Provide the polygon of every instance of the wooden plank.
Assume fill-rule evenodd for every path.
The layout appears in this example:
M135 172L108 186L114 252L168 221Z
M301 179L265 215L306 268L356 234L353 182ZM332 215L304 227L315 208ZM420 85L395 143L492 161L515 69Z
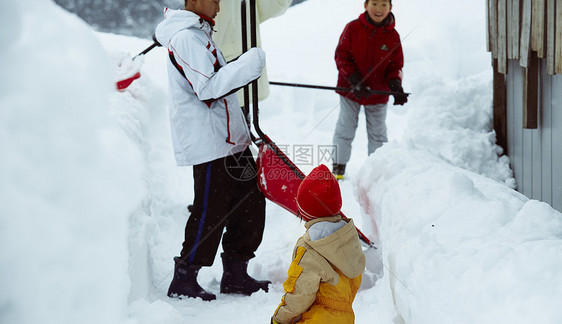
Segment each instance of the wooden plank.
M507 95L505 75L498 72L497 64L497 59L493 59L493 64L493 126L496 133L496 144L503 148L504 154L508 155L507 130Z
M497 28L497 4L498 0L489 0L489 10L490 14L489 18L490 36L490 41L492 56L493 59L497 58L498 49L497 44L497 37L498 33Z
M491 52L492 51L492 47L491 40L492 39L491 34L491 7L490 0L486 0L486 18L487 16L486 25L486 48L487 52Z
M546 41L545 34L545 0L532 0L532 8L531 31L531 50L536 51L539 58L545 58L545 39Z
M556 0L556 15L555 26L556 30L555 43L556 48L555 53L555 74L562 74L562 0Z
M498 60L498 72L505 74L507 74L507 0L498 0L498 46L497 44L498 50L497 58Z
M520 65L525 68L528 68L529 58L530 45L531 23L531 8L531 0L523 0L523 6L521 20L521 27L520 50Z
M523 81L523 117L522 124L524 129L536 129L538 126L538 73L539 60L536 52L532 50L529 61L529 66L524 70Z
M546 32L547 36L546 55L546 73L550 75L554 74L555 66L554 62L555 52L555 32L556 34L555 21L556 13L555 0L547 0L546 10L547 18L547 23Z
M519 60L519 53L520 45L519 47L520 31L520 0L511 0L511 14L508 13L508 33L510 34L511 42L511 56L507 55L510 59Z
M507 3L507 58L510 59L514 59L514 52L513 48L514 44L514 35L513 31L514 27L513 14L513 0L508 0Z

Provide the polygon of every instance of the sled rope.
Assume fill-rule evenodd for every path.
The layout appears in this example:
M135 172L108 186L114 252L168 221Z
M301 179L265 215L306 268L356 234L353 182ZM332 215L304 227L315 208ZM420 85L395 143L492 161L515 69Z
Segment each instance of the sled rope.
M368 248L367 251L367 252L371 252L372 256L374 256L387 271L404 287L411 295L415 297L415 295L408 287L405 282L398 277L389 267L385 265L383 261L376 255L372 249Z

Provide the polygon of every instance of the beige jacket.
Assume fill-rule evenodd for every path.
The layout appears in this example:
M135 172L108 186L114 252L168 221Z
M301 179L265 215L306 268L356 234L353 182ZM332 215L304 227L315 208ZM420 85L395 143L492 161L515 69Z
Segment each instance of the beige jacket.
M324 221L336 223L342 220L341 216L337 216L318 218L310 221L305 224L307 231L297 242L293 254L293 260L288 271L288 278L284 284L285 293L279 306L272 317L279 324L292 323L336 323L341 324L354 322L354 314L351 306L361 282L361 276L365 268L365 257L362 251L356 229L352 219L346 219L347 224L340 228L334 233L323 238L313 241L309 232L312 225Z
M215 32L212 38L218 46L225 57L226 61L230 61L242 54L241 8L241 0L223 0L220 4L220 11L215 19ZM283 14L291 4L292 0L257 0L256 5L256 19L258 24L257 31L257 46L261 48L261 42L259 24L269 19ZM261 76L258 80L259 100L265 99L269 94L269 82L266 69L264 68ZM248 22L247 26L248 34L248 50L250 47L250 7L248 1L247 8L247 16ZM237 95L241 106L243 106L243 91L238 91Z

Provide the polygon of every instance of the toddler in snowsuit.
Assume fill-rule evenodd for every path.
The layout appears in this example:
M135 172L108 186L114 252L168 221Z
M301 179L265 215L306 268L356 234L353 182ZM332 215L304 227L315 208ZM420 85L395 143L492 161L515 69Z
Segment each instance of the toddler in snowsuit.
M403 64L404 60L400 37L395 28L395 18L391 11L392 5L390 0L366 0L364 5L365 11L359 18L347 24L340 38L335 54L335 60L338 70L338 87L351 88L353 92L337 91L340 96L340 113L333 138L333 143L336 148L333 161L333 172L337 179L343 179L346 165L350 158L352 142L355 136L360 108L364 105L368 138L368 154L372 153L387 140L386 115L388 95L369 94L369 90L393 91L404 94L401 84ZM407 102L407 96L398 94L394 96L394 105L402 105Z
M354 314L352 308L352 302L361 283L362 274L365 268L365 257L361 248L357 232L352 219L342 217L339 212L342 205L342 200L338 182L325 165L319 165L302 181L297 193L297 205L301 214L313 219L305 223L306 232L297 242L293 252L293 260L288 270L288 278L283 285L285 293L271 320L272 323L336 323L340 324L354 323Z

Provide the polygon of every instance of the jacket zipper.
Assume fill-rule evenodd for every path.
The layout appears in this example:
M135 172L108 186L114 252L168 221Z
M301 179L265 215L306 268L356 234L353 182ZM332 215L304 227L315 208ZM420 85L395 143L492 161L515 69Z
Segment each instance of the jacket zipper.
M226 142L230 144L235 145L235 143L231 141L230 130L230 120L228 106L226 99L223 99L223 101L225 105L227 122L227 133L228 135L226 139Z

